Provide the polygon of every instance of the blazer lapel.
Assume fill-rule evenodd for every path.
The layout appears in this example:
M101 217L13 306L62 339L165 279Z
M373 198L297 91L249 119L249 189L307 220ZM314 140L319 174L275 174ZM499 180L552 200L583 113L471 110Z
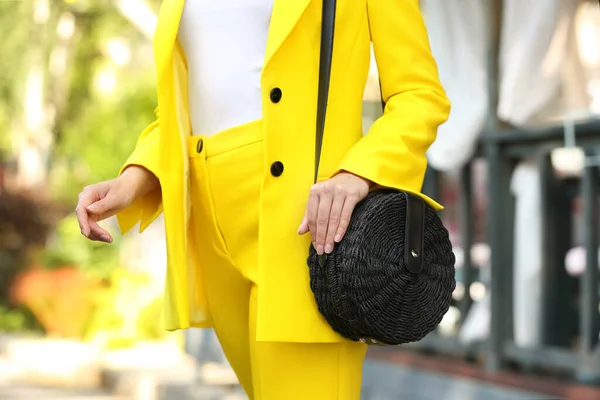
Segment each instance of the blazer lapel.
M273 8L269 30L265 56L264 63L265 68L273 56L290 33L311 1L312 0L274 0Z
M161 76L167 66L172 54L176 40L178 30L184 4L185 0L163 0L160 9L156 30L154 36L154 53L156 66L158 75Z

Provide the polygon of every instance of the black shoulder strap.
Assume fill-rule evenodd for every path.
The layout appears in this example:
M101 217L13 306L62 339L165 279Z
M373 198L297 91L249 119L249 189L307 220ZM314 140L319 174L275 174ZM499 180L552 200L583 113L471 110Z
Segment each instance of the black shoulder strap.
M314 183L316 183L318 178L318 171L323 140L329 89L333 51L336 4L336 0L323 0L322 11L322 28L321 33L319 77L316 128L315 167ZM383 99L383 94L381 94L381 98L382 114L385 107L385 103Z
M318 172L324 132L330 80L333 49L335 19L336 7L336 0L323 0L322 13L322 23L320 53L319 80L317 108L316 129L315 163L314 180L316 184L318 177Z

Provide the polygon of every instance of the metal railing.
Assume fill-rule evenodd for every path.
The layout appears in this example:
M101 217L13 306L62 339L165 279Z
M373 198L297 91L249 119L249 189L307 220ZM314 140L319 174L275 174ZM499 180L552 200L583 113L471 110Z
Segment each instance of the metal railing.
M509 361L532 367L548 367L571 372L581 381L598 383L600 376L600 350L598 346L600 329L598 251L598 200L600 180L597 165L586 165L581 178L559 178L555 176L550 156L552 150L563 145L563 126L554 126L534 130L514 129L484 135L480 144L487 166L487 242L491 248L490 311L490 335L484 343L464 344L455 337L433 333L422 341L409 346L417 349L485 358L487 371L497 371ZM541 174L542 270L540 305L540 346L535 348L520 347L513 341L513 280L514 200L510 188L511 175L517 163L525 158L535 160ZM466 290L457 304L463 322L473 303L468 288L473 284L476 270L472 263L469 250L473 244L473 229L474 225L471 165L467 164L462 170L459 187L460 237L465 256L459 280ZM578 197L582 200L583 230L587 268L580 278L570 277L565 268L565 256L574 243L572 203ZM577 142L589 158L600 154L600 120L576 125ZM423 191L437 198L438 171L429 170Z

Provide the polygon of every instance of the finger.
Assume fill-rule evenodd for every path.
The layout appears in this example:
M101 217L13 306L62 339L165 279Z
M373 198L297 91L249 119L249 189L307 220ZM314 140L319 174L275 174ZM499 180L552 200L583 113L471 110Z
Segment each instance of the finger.
M79 196L79 201L75 211L78 221L81 232L85 237L89 237L91 231L89 224L89 216L86 208L95 201L95 195L90 192L83 191Z
M108 231L107 231L101 227L100 226L96 221L92 220L89 221L90 225L91 232L90 237L90 239L98 241L106 242L107 243L111 243L113 239L112 238Z
M86 237L89 237L90 231L90 229L88 221L88 216L87 212L84 207L78 205L75 210L75 211L80 229L82 235Z
M303 235L310 231L309 230L307 214L306 209L301 223L298 229L298 233L299 235Z
M308 228L311 233L311 239L313 244L316 250L316 242L317 220L319 201L319 195L317 189L312 190L307 204L306 215Z
M345 200L340 216L340 220L335 235L334 240L337 244L342 240L349 226L353 211L358 201L357 196L347 196Z
M333 251L335 235L337 233L340 222L342 210L345 202L345 197L340 192L340 195L336 195L333 200L329 217L329 222L325 242L325 253L329 254Z
M324 254L324 250L325 242L331 209L333 201L333 195L330 190L325 189L321 194L319 198L318 212L316 220L316 250L319 255Z
M93 203L86 207L89 215L96 221L100 221L110 217L114 215L116 210L114 196L110 196L110 190L105 197Z

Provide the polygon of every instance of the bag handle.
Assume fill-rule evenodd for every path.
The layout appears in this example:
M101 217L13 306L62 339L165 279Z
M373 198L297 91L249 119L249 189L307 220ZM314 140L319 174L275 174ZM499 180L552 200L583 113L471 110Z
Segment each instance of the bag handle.
M323 0L322 13L321 43L320 48L319 79L318 95L317 106L316 131L315 162L314 179L314 183L317 182L324 132L330 82L333 51L333 46L336 8L336 0Z

